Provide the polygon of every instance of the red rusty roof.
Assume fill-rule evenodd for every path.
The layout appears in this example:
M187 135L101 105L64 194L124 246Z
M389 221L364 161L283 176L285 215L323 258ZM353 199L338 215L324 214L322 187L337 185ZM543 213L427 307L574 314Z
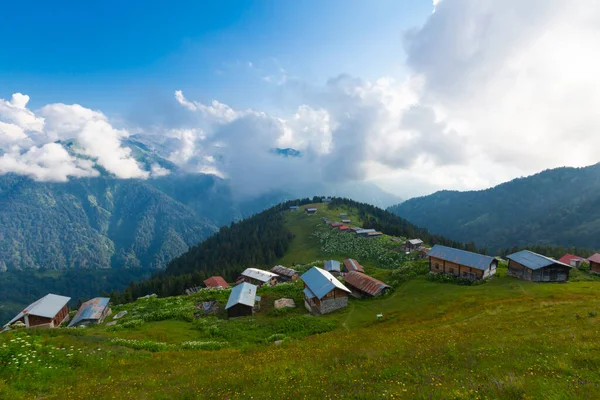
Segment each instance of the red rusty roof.
M363 267L355 260L351 259L347 259L343 261L343 263L345 267L348 272L355 271L363 273L365 272Z
M340 232L342 230L349 230L350 228L349 226L343 225L339 227Z
M207 288L220 288L218 287L224 288L228 288L230 287L226 281L220 276L212 276L204 281L204 285L205 284Z
M557 261L559 261L565 264L570 265L571 261L574 260L583 260L583 258L575 255L570 254L566 254Z
M368 294L372 296L377 296L383 293L385 290L390 288L390 286L376 279L364 274L355 271L351 271L344 275L344 279L347 284L355 288L364 293Z
M598 252L587 259L589 261L597 263L600 263L600 255Z
M343 224L339 222L335 222L331 223L331 226L334 227L339 227L343 226Z

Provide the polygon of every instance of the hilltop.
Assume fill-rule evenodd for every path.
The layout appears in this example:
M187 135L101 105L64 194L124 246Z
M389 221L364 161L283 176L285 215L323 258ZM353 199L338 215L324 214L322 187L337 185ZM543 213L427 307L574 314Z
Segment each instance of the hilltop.
M600 163L586 168L560 168L549 170L524 178L517 179L486 190L461 192L453 191L441 191L428 196L414 198L392 207L387 210L431 231L459 241L474 240L479 247L488 248L491 252L515 246L534 245L553 245L574 246L588 248L600 248L598 238L600 234Z
M282 256L275 255L274 263L281 262L302 271L329 258L356 257L371 274L393 285L393 291L377 299L351 299L348 308L321 317L307 316L303 306L302 282L260 288L261 308L255 316L227 321L223 309L230 291L205 290L189 296L147 297L113 307L113 313L102 325L81 329L14 331L0 335L0 397L91 398L272 398L275 387L279 398L441 398L534 398L597 397L600 359L596 338L599 319L595 300L600 294L599 278L575 270L567 284L538 284L507 277L503 264L490 282L466 287L427 279L427 260L417 261L394 249L398 243L390 235L354 243L351 235L332 231L322 222L322 217L338 218L341 210L364 225L376 216L361 213L362 207L352 208L352 201L329 205L305 203L319 207L317 215L286 211L287 203L237 225L246 234L256 221L271 220L292 232ZM221 308L216 315L203 316L198 305L207 300L216 300ZM274 310L273 300L283 297L295 299L296 309ZM124 310L128 313L120 319L113 318ZM431 235L427 240L445 240Z

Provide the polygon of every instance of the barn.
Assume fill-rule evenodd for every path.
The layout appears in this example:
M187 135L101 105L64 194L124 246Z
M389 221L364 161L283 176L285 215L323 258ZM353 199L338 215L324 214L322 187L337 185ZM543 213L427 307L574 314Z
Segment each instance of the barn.
M356 260L352 259L347 259L343 261L344 269L347 272L351 272L353 271L363 273L365 272L363 266L359 264Z
M110 307L109 309L110 298L98 297L82 303L78 311L69 324L68 327L84 326L102 323L106 316L110 314Z
M407 251L413 251L418 250L423 246L424 242L420 239L410 239L405 242L405 247Z
M317 208L313 207L305 207L304 209L307 215L312 215L317 213Z
M563 282L568 280L570 271L573 267L569 265L548 257L527 250L523 250L505 257L509 260L507 275L513 276L522 279L537 282Z
M429 261L430 273L443 273L470 280L479 280L488 278L496 273L497 265L498 261L492 257L440 245L435 245L427 254Z
M596 273L600 274L600 254L596 253L587 259L589 263L590 267L590 272Z
M341 264L339 261L335 260L328 260L324 262L324 269L328 272L336 276L339 276L341 272Z
M276 274L279 276L279 280L284 282L287 281L292 281L297 280L299 279L299 275L298 271L295 270L284 266L278 265L272 268L271 267L271 272Z
M304 294L305 306L308 311L314 314L319 315L326 314L345 307L348 305L348 294L352 292L328 272L317 267L313 267L301 276L304 283Z
M225 308L229 318L248 316L252 316L254 311L255 305L257 301L257 286L246 282L234 287L231 292Z
M267 271L262 270L255 268L247 268L241 275L244 282L250 283L259 287L266 284L270 286L276 285L279 277L277 274Z
M223 277L219 276L213 276L203 281L204 284L206 288L215 289L229 289L230 287Z
M356 297L375 297L383 294L390 289L390 286L374 278L359 272L353 271L345 274L344 278L345 282L352 292Z
M71 299L68 297L52 294L48 294L28 306L4 326L9 326L17 322L22 322L27 328L32 327L43 327L52 328L57 327L68 318L68 303Z

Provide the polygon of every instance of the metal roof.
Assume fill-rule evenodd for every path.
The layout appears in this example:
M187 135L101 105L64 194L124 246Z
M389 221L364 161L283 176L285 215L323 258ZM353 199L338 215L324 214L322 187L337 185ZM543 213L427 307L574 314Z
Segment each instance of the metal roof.
M527 250L523 250L516 253L507 256L506 258L514 261L530 269L535 270L546 267L551 265L556 264L572 268L570 265L563 263L559 261Z
M279 275L276 274L268 271L261 270L256 268L247 268L242 274L242 276L258 280L265 283L269 281L270 279L275 278Z
M39 299L25 308L25 309L12 319L12 320L6 324L9 325L26 315L33 315L48 318L53 318L72 298L53 294L47 294L47 295Z
M284 266L278 265L271 268L271 272L275 273L276 274L291 278L299 273L295 270Z
M328 260L324 262L324 269L327 271L341 271L341 264L339 261L333 260Z
M244 282L239 285L235 286L232 290L227 303L225 309L229 309L229 308L238 304L242 304L248 306L253 307L255 303L256 299L257 286L246 282Z
M340 231L345 230L349 230L350 228L350 227L346 225L342 225L338 228Z
M69 327L77 325L79 322L87 320L99 320L102 316L110 301L110 298L97 297L88 301L83 303L74 317L69 324Z
M383 235L383 233L378 231L374 231L376 232L370 232L366 235L369 236L379 236Z
M363 234L367 234L372 232L376 232L376 230L374 229L362 229L355 231L357 235Z
M422 244L423 244L423 241L419 239L412 239L408 240L409 243L413 245Z
M583 258L575 255L569 254L566 254L557 261L567 264L571 265L570 264L572 260L584 260Z
M599 253L595 253L595 254L588 258L587 260L593 262L600 263L600 255Z
M346 270L350 272L353 271L364 273L364 269L362 265L359 264L356 260L352 259L345 259L343 263L346 268Z
M496 260L492 257L453 248L440 245L436 245L427 253L427 257L434 257L462 265L485 271L489 268L491 263Z
M306 297L310 299L316 297L316 296L307 286L303 291Z
M338 222L334 222L330 224L333 227L338 227L343 226L343 223Z
M337 288L346 292L350 293L350 290L347 288L332 275L328 272L322 269L313 266L312 268L301 276L302 279L311 293L320 300L331 291Z
M209 278L203 281L203 282L207 288L228 288L230 287L226 281L220 276L213 276Z
M380 294L386 289L390 288L390 286L374 278L356 271L348 272L344 277L345 282L349 285L363 292L371 295L376 296Z

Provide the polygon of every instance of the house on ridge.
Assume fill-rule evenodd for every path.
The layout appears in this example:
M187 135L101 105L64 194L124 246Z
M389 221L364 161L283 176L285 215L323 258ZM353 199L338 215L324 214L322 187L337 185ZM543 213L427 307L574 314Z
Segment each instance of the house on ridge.
M405 247L407 251L414 251L418 250L422 247L424 243L421 239L410 239L405 242Z
M341 264L339 261L335 260L328 260L324 262L324 270L328 272L335 276L339 276L341 272Z
M83 303L76 314L70 322L68 327L84 326L102 323L106 317L111 313L109 306L110 298L97 297Z
M306 309L310 312L317 315L326 314L345 307L348 305L348 294L352 292L335 277L328 272L317 267L313 267L301 276L304 283L304 301Z
M278 265L273 267L270 271L273 273L277 274L279 276L279 280L284 282L287 281L294 281L300 279L298 271L295 270L284 266Z
M289 209L291 211L298 211L299 207L300 206L294 205L292 206L290 206Z
M488 278L496 273L498 261L492 257L440 245L435 245L427 254L429 261L430 273L443 273L470 280L479 280Z
M505 257L509 260L507 275L526 280L537 282L563 282L568 280L570 271L573 267L569 265L548 257L527 250L523 250Z
M600 273L600 255L599 253L595 253L595 254L588 258L587 261L589 262L590 266L590 272L596 273Z
M312 215L317 213L317 208L313 207L305 207L304 209L307 215Z
M347 286L352 292L355 297L373 297L381 295L390 289L390 286L385 283L365 274L355 271L344 274L344 280Z
M48 294L28 306L4 326L8 327L18 322L22 322L27 328L34 327L42 327L53 328L57 327L68 318L69 311L68 303L72 298L53 294Z
M204 285L205 284L206 288L217 289L228 289L230 288L229 284L225 281L225 279L220 276L213 276L203 281Z
M225 308L229 318L248 316L252 316L257 305L260 300L260 296L256 296L257 290L257 286L246 282L243 282L232 289Z
M248 268L242 272L241 277L244 282L250 283L259 287L263 285L273 286L276 285L279 277L277 274L267 271L262 270L255 268Z
M581 257L575 255L569 254L565 254L565 255L561 257L558 261L568 265L570 265L574 267L579 268L581 264L585 259Z
M356 260L350 258L343 261L344 268L345 272L356 272L363 273L365 272L363 266L359 264Z
M361 229L355 231L356 235L362 237L366 237L371 233L373 233L378 232L374 229Z

